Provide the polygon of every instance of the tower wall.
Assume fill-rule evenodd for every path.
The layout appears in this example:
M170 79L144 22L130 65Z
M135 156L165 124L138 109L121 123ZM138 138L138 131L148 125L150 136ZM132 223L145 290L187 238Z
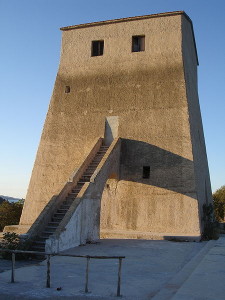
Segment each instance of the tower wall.
M193 159L194 163L194 167L196 186L196 190L199 206L199 215L201 222L203 218L203 204L208 204L212 203L212 194L209 173L206 150L203 128L198 95L198 88L197 67L198 63L197 58L195 54L195 43L194 36L192 33L192 24L182 15L182 29L183 33L182 40L182 49L183 55L184 69L186 92L186 96L188 101L188 105L190 122L190 128L192 144ZM203 225L203 222L200 223Z
M193 43L193 33L188 20L183 21L182 12L172 14L128 20L105 22L63 29L62 48L59 68L32 175L20 224L30 226L53 195L58 194L68 177L81 163L91 148L94 141L100 136L104 137L105 121L107 117L118 117L118 136L122 138L120 169L120 178L109 180L103 193L101 213L101 228L102 236L143 237L151 233L171 234L170 233L200 235L200 221L198 208L199 196L204 201L197 173L198 163L193 160L200 158L200 150L196 147L195 124L199 124L200 113L196 98L196 92L192 97L192 88L196 89L196 69L197 65L196 54ZM145 51L131 52L132 36L145 35ZM91 57L91 43L96 40L104 40L104 55ZM150 177L146 179L142 178L143 166L150 166ZM70 86L70 93L65 93L66 86ZM206 161L205 151L202 160ZM201 136L203 128L199 125Z

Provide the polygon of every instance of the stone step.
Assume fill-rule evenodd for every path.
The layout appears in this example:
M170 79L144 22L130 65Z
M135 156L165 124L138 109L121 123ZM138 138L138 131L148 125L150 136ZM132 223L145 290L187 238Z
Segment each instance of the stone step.
M75 200L76 198L79 193L79 192L75 194L77 195L69 195L65 198L69 200L67 201L69 201L73 202L74 198Z
M83 182L90 182L90 178L84 178L83 176L80 180Z
M65 198L68 199L63 201L63 205L69 206L70 207L73 202L74 201L70 198L67 198L69 199Z
M71 205L76 198L77 197L66 197L65 202L66 200L67 205L70 205L71 207ZM63 203L64 203L64 202L63 201Z
M58 227L56 226L58 226L60 222L49 222L48 225L48 226L52 227L51 226L55 227L54 226Z
M61 204L59 208L60 209L66 209L68 210L76 197L75 196L73 197L67 197L69 196L65 197L63 202Z
M74 198L68 197L66 197L64 201L63 200L62 205L71 205L73 203L75 196Z
M45 252L45 247L39 246L35 246L35 245L30 248L32 248L32 252L33 251Z
M59 208L57 211L57 213L64 213L64 214L69 210L67 209Z
M55 232L49 231L44 230L42 233L42 237L43 235L46 236L47 236L47 238Z
M46 241L46 239L49 237L45 236L41 236L43 235L39 236L39 239Z
M53 223L54 221L58 221L61 222L63 218L64 217L54 217L53 215L52 219Z
M54 217L60 217L58 218L62 217L62 219L65 215L65 213L62 213L58 212L60 213L56 212L54 215Z
M93 165L93 169L96 170L99 164L100 163L97 163Z
M81 187L74 187L70 193L67 195L71 195L76 196L77 193L78 195L79 191L80 193Z
M67 203L62 202L64 203L62 203L59 209L67 209L68 210L73 202L74 201L70 201L70 204L69 202Z
M67 196L65 200L65 201L69 201L69 202L73 203L74 199L76 199L76 197L74 196Z
M82 175L80 178L81 181L86 180L90 180L90 177L92 176L88 176Z
M52 216L52 221L61 221L65 215L66 214L57 214L59 215L54 214L53 218Z
M80 191L79 192L75 190L72 190L73 197L72 196L72 194L70 197L70 193L67 197L68 198L73 198L73 199L76 198Z
M91 166L91 164L90 164L85 171L86 172L88 170L92 170L96 167L95 166Z
M45 231L50 232L54 232L57 228L59 226L46 226L45 229Z
M40 246L45 246L45 241L43 241L36 240L32 243L35 245Z
M63 201L62 205L71 205L73 203L73 200L70 198L67 199L67 196L66 199ZM66 199L67 199L67 200Z
M48 238L46 236L40 235L42 236L38 236L36 240L39 241L44 241ZM42 234L42 233L41 232L41 234Z
M60 206L60 209L63 209L68 210L69 209L71 205L67 204L69 205L66 204L64 204Z
M38 248L45 248L45 241L44 241L40 243L37 242L39 241L34 241L31 247L31 248L35 248L33 247Z

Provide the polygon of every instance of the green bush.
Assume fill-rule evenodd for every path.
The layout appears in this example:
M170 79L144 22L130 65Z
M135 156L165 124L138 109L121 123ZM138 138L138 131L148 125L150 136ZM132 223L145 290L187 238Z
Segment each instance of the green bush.
M8 225L15 225L19 224L19 222L23 207L23 204L24 200L20 200L14 203L10 203L9 201L5 200L0 203L0 231L3 231L4 227Z
M214 193L213 192L213 197L214 211L215 217L218 222L223 222L225 221L224 217L225 219L225 185L220 188Z
M3 234L3 238L0 244L0 248L11 250L28 250L30 246L31 241L22 241L19 236L19 235L13 232L7 232ZM22 259L26 259L30 256L28 254L18 253L17 252L16 257L17 260ZM12 254L8 252L2 252L2 258L7 259L11 259L11 256Z
M213 239L215 240L219 238L219 233L218 222L215 220L214 215L214 211L213 204L208 204L210 205L204 204L203 207L203 213L204 229L202 239L205 240L209 240Z

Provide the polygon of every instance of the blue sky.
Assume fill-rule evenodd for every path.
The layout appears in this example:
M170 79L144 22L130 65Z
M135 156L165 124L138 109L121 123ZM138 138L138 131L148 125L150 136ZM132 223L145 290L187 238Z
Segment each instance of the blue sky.
M140 0L136 1L131 0L17 0L0 0L0 35L1 39L0 56L0 106L1 116L0 137L1 141L0 154L0 194L25 198L34 161L50 99L59 63L61 36L60 27L77 24L110 19L171 11L183 10L189 15L193 22L200 65L198 70L199 86L199 95L203 121L211 180L213 191L225 184L225 119L224 115L225 109L224 99L225 69L225 0L219 0Z

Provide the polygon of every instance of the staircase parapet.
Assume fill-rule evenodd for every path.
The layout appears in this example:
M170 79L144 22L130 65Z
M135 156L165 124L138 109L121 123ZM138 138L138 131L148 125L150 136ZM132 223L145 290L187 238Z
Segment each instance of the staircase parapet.
M96 229L100 224L95 225L92 221L97 218L101 197L105 184L111 172L118 173L121 138L116 138L112 143L92 176L90 182L86 182L81 189L79 193L56 230L46 241L46 251L51 251L57 253L60 251L86 243L87 240L96 240L99 236L99 228ZM86 211L91 208L84 207L87 205L86 201L92 201L93 205L93 215L95 215L91 221L91 215L86 215ZM82 224L88 219L88 224ZM93 230L93 234L87 234ZM72 235L67 237L66 235Z
M81 177L85 170L93 159L97 152L100 148L102 144L103 138L98 138L94 145L92 149L86 157L81 165L76 169L74 171L70 176L68 180L68 182L71 182L76 185L80 177Z
M112 157L113 154L115 149L118 148L119 148L119 152L120 150L121 142L121 138L117 137L119 138L114 139L114 140L107 151L103 158L97 167L93 175L91 176L90 181L91 183L95 182L95 181L100 174L101 174L100 171L107 161L108 160Z

